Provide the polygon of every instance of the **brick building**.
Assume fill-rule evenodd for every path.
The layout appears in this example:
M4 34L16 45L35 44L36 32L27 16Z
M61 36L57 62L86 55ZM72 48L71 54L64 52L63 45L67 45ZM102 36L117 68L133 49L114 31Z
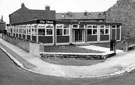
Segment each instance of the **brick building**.
M108 42L112 39L114 39L120 41L121 39L121 23L115 23L106 21L106 13L104 12L73 12L61 13L57 13L53 10L52 9L51 11L49 6L45 7L45 10L33 10L29 9L23 4L22 3L21 8L9 15L10 20L10 24L7 28L8 36L17 37L15 38L23 39L31 41L40 43L44 43L46 45L66 45L71 44L90 43L95 43Z

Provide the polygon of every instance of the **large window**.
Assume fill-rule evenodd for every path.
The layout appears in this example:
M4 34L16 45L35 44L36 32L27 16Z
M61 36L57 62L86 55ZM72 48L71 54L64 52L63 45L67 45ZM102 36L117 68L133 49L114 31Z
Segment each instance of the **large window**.
M40 24L38 26L38 35L41 36L45 36L45 26L46 25Z
M87 25L87 34L90 35L97 35L97 25Z
M69 36L69 25L67 24L58 24L60 25L56 25L57 33L58 36Z
M109 35L109 25L101 25L100 28L100 34L103 35Z
M44 35L48 36L52 36L53 35L53 31L54 27L53 24L46 24L46 34Z

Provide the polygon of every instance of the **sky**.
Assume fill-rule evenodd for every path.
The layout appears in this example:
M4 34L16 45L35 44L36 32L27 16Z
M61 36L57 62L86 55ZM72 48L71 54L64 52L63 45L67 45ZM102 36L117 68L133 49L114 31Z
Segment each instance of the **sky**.
M4 21L7 23L9 23L9 14L10 14L19 9L20 7L21 9L21 4L24 3L27 8L32 9L39 9L44 10L45 8L45 6L49 5L51 10L56 10L56 13L63 12L86 12L84 11L93 12L101 12L106 11L118 1L116 0L0 0L0 17L3 16Z

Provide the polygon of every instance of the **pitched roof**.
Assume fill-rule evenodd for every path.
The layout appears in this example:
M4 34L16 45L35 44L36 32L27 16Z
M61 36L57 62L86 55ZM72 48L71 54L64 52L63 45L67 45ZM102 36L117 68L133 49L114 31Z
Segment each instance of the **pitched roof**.
M105 12L68 12L66 13L56 13L56 19L105 19Z
M50 10L50 7L46 7L46 9L44 10L38 10L28 9L27 6L26 8L24 4L22 4L21 8L11 14L10 14L9 18L10 16L10 24L18 23L23 22L25 22L37 19L42 19L51 20L55 20L55 11L54 10Z

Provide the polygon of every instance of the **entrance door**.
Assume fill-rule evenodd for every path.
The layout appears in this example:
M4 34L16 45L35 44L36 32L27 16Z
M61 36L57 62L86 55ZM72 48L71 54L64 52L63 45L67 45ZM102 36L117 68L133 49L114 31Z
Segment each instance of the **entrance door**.
M82 37L82 30L78 29L76 29L75 32L75 42L82 42L83 38Z
M112 29L112 40L116 40L116 29Z

